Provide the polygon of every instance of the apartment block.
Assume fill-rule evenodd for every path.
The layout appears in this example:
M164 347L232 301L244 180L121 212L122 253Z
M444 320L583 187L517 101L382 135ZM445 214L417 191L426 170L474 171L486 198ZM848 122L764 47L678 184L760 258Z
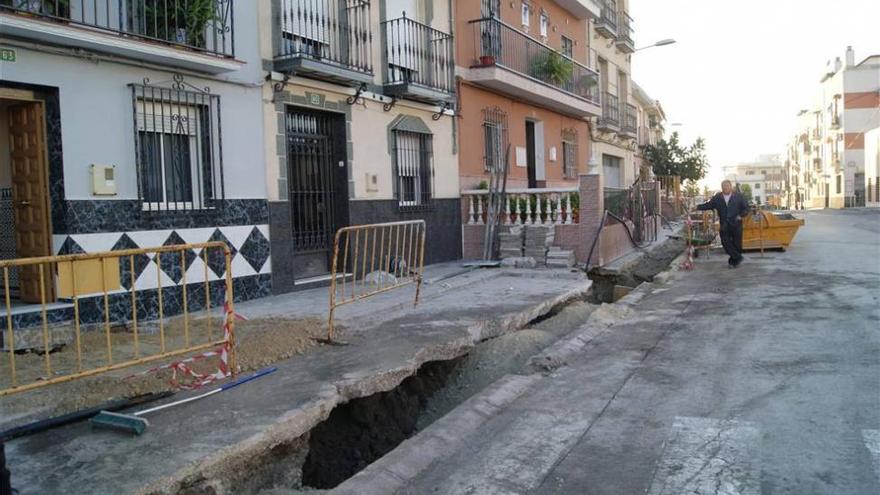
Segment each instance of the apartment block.
M740 164L724 168L725 179L730 180L739 187L747 185L751 191L753 201L758 205L764 205L781 206L784 198L785 182L784 168L783 163L779 155L761 155L755 162Z
M655 146L665 137L666 115L659 100L652 99L642 87L633 81L632 86L632 93L637 111L638 134L637 145L635 152L635 166L639 176L646 180L654 176L651 166L644 153L646 146Z
M865 205L867 182L870 175L866 170L866 133L880 126L880 55L869 56L857 64L853 49L848 47L843 61L839 58L828 63L819 83L815 99L810 107L798 113L796 130L786 149L786 169L789 187L786 192L787 204L813 208L839 208Z

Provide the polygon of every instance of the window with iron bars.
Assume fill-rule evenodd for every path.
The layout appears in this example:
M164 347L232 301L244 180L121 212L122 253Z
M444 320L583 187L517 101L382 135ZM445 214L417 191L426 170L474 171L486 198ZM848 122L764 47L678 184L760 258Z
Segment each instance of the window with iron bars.
M498 171L503 170L507 145L507 116L504 112L497 108L483 109L484 160L484 170L489 171L495 170Z
M573 179L577 177L577 158L578 154L577 135L576 131L568 130L562 132L563 173L565 178Z
M395 130L393 134L393 151L396 187L396 197L401 208L416 208L428 206L433 194L432 135L409 131Z
M213 209L224 196L221 140L220 97L204 92L179 89L183 84L177 83L173 89L144 85L131 85L134 116L136 162L139 197L143 210L157 212Z

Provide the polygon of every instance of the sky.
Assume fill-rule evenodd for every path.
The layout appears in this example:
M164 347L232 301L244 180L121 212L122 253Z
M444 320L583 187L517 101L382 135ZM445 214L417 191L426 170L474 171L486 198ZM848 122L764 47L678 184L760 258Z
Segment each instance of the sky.
M660 0L629 0L637 48L650 45L661 39L674 38L677 44L639 51L632 56L633 77L651 97L660 101L668 117L667 130L678 130L685 143L689 143L699 136L705 138L711 170L705 181L714 186L722 179L722 167L753 160L765 153L782 153L794 128L796 112L810 106L827 60L839 57L843 60L847 46L853 46L856 64L871 54L880 54L880 0Z

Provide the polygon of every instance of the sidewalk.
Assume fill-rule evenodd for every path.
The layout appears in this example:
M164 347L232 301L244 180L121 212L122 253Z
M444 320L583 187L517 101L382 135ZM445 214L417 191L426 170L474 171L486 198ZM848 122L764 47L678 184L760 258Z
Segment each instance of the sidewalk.
M464 272L457 263L427 267L421 305L413 310L414 287L403 288L340 308L337 319L350 346L325 346L307 354L277 363L279 372L242 387L151 416L149 430L141 437L129 437L113 432L93 431L88 424L80 424L7 443L7 456L14 484L23 495L33 493L175 493L189 489L219 493L249 493L255 470L266 469L260 459L282 456L303 448L304 434L327 417L335 406L356 398L392 389L426 362L450 359L467 353L476 342L518 329L565 301L585 296L590 283L582 273L565 270L476 270ZM237 305L236 310L245 316L327 316L327 288L262 299Z

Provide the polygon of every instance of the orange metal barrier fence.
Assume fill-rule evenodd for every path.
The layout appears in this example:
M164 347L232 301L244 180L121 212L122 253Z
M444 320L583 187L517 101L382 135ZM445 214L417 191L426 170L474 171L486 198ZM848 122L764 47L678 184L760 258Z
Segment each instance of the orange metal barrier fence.
M235 370L235 350L231 251L224 241L148 248L7 260L0 261L4 290L5 320L5 347L9 367L0 366L0 396L11 394L175 356L225 346L228 352L228 370ZM16 270L30 278L39 301L31 306L39 308L39 324L21 328L20 313L13 311L10 286L10 270ZM49 316L57 311L56 297L72 302L73 320ZM196 257L204 262L204 280L187 281L187 271L201 271L190 267ZM212 295L221 296L216 298L227 303L225 318L211 317ZM141 268L155 263L156 277L139 284L137 265ZM182 322L166 319L165 306L172 303L182 311ZM224 276L209 277L209 260L215 266L225 266ZM202 305L203 317L196 320L191 319L190 304ZM163 266L177 274L180 279L166 285L169 274L163 272ZM96 310L89 321L82 315L82 305ZM224 329L215 337L214 322L222 322ZM123 311L118 309L123 297L131 307ZM22 343L17 336L30 336L30 343ZM38 370L33 356L42 354ZM89 331L91 327L99 327L102 331ZM18 355L24 347L30 352ZM22 283L22 297L26 289Z
M418 304L423 276L426 235L426 223L422 220L415 220L345 227L339 230L335 236L332 262L328 330L328 341L334 341L334 316L338 307L384 292L415 283L416 287L414 305Z

